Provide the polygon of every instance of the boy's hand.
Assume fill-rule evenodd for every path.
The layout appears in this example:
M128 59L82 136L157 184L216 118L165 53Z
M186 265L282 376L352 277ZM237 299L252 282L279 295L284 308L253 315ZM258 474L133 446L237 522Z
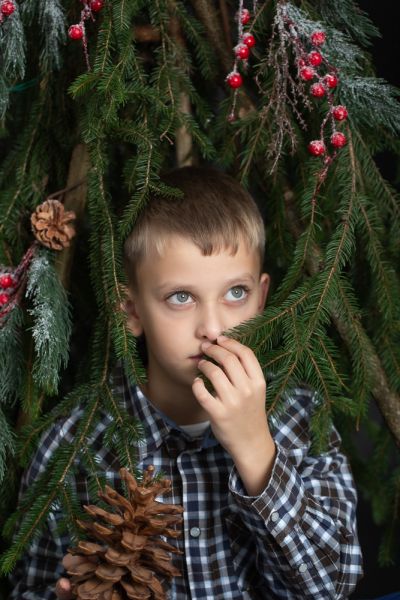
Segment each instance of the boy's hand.
M72 600L73 596L71 590L71 584L69 579L65 578L60 578L57 582L55 589L55 591L56 595L59 600Z
M192 387L193 393L199 403L209 415L213 432L217 439L232 457L249 494L256 495L261 492L268 480L275 456L275 445L269 430L265 406L266 384L262 370L252 350L235 340L219 336L215 345L205 341L201 347L203 352L214 359L220 366L206 360L198 362L198 368L211 382L215 391L214 395L209 392L200 378L195 379Z
M57 582L55 587L55 591L56 595L59 600L72 600L74 597L71 590L71 583L68 578L62 577ZM68 553L64 557L62 561L63 567L68 571L79 565L82 561L82 556L78 555L74 556ZM85 557L85 560L90 561L96 561L91 557Z

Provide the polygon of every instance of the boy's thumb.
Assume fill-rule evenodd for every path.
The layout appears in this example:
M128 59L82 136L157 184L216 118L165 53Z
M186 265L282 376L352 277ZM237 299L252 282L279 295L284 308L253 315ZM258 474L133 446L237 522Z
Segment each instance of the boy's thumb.
M71 585L70 581L66 578L60 578L57 582L55 587L55 591L56 595L59 600L72 600L73 596L71 590Z

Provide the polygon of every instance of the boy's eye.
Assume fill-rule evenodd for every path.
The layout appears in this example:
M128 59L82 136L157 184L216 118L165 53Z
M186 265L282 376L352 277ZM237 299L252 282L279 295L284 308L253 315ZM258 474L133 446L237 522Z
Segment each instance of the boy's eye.
M183 291L179 291L169 296L167 300L171 303L176 305L179 304L186 304L191 303L188 301L191 301L191 297L189 293Z
M244 299L248 294L248 288L244 286L234 286L227 292L226 297L229 301L230 300L236 301Z

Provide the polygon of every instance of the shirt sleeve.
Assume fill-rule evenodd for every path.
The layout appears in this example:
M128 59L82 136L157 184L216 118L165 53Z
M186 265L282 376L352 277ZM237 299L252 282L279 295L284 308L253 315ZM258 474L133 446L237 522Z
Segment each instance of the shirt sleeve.
M280 598L305 600L319 598L336 600L348 598L362 574L362 558L357 536L355 514L357 498L353 479L347 459L339 450L341 439L336 429L332 426L327 452L316 456L309 455L309 443L304 444L305 428L297 422L296 427L303 435L303 444L286 443L295 429L286 424L282 429L288 433L280 436L281 443L276 440L277 453L271 477L264 491L257 497L248 496L236 468L230 474L229 487L238 507L242 521L254 536L257 549L257 569L265 584L266 590Z

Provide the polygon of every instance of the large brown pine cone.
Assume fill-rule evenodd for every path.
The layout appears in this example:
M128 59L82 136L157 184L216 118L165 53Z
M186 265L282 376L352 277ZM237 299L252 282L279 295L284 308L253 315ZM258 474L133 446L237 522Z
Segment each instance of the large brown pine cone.
M70 241L75 235L75 228L69 223L76 218L74 211L65 211L62 203L57 200L49 199L39 205L31 216L32 229L36 238L40 243L49 248L55 250L62 250L70 245Z
M84 506L85 511L94 519L90 521L77 520L78 525L86 532L89 541L80 541L76 547L70 549L63 562L65 567L71 578L73 594L80 600L166 600L165 592L156 574L170 579L174 576L179 576L180 572L172 565L170 553L182 554L175 547L160 539L161 535L176 538L182 533L171 526L182 523L183 507L156 501L155 497L169 491L171 487L170 480L153 481L154 466L146 469L141 486L126 469L121 469L120 474L128 489L128 499L121 495L108 485L104 491L99 493L100 498L113 508L112 513L95 505Z

